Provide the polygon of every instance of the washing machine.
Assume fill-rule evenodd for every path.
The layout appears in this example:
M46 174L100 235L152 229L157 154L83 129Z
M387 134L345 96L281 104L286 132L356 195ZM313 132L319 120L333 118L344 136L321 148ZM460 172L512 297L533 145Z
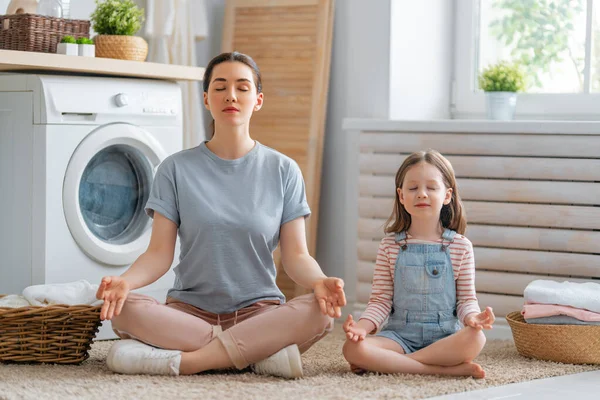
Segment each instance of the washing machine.
M19 294L29 285L71 282L81 279L98 284L103 276L122 274L148 246L151 230L151 220L144 212L156 168L165 157L182 149L183 141L181 91L177 83L157 80L82 76L25 74L0 74L0 210L3 216L0 226L0 294ZM173 286L174 275L171 271L151 285L136 291L164 301L168 289ZM97 338L102 339L114 338L109 321L104 321Z

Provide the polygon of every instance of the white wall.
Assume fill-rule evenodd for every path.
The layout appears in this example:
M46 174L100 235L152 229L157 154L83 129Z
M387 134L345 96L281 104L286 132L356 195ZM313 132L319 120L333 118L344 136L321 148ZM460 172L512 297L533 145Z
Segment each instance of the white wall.
M387 119L389 115L390 2L395 0L378 0L374 1L352 0L336 1L326 129L324 150L317 252L316 258L326 274L346 278L344 258L347 250L344 245L343 235L349 222L344 212L344 199L347 179L352 179L345 173L346 153L345 133L342 129L342 119L349 117L380 118ZM347 288L349 297L353 294L352 288Z
M395 0L391 2L390 92L390 119L431 119L450 118L450 101L451 69L453 53L453 2L446 0L413 1Z

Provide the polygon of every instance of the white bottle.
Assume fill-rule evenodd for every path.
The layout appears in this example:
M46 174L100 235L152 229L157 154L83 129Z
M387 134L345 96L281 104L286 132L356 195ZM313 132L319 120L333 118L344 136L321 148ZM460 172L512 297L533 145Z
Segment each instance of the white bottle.
M37 9L36 14L41 15L47 16L49 17L62 18L63 14L62 5L60 0L40 0Z
M70 10L70 4L71 0L62 0L61 2L62 4L63 18L68 19L72 18L71 17Z

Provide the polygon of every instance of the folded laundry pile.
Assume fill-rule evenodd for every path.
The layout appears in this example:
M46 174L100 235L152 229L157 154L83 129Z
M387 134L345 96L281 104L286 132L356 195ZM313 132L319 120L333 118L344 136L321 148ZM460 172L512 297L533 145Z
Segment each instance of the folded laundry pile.
M537 324L568 325L600 325L600 284L589 282L584 283L558 282L547 280L534 280L526 287L524 293L525 303L521 312L526 322Z
M16 308L33 305L34 306L46 306L55 304L78 305L95 305L102 304L103 300L97 300L95 295L98 289L98 285L93 285L85 280L80 280L74 282L55 284L36 285L27 287L23 291L22 296L16 295L10 295L0 298L0 307Z

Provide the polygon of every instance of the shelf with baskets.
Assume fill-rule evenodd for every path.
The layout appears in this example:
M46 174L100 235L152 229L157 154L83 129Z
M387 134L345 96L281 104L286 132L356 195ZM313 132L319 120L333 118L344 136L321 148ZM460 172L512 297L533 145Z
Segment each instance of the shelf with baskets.
M65 72L83 74L160 79L183 81L202 81L205 68L168 64L112 59L106 58L76 57L57 54L52 54L20 51L0 50L0 72L25 72L38 71Z

